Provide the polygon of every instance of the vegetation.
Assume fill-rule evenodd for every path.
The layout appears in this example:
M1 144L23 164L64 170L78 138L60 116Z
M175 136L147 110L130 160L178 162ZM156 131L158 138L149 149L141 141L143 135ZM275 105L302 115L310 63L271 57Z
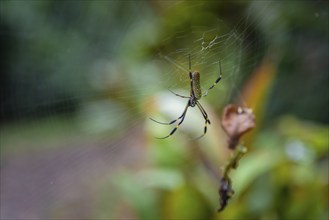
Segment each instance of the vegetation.
M328 219L328 164L329 160L328 73L328 2L322 1L172 1L0 1L1 52L0 106L1 182L1 218L31 218L152 219ZM192 70L199 69L201 88L209 88L218 76L218 61L222 66L222 80L200 102L207 112L211 123L205 136L196 142L192 138L203 133L204 119L197 109L189 108L184 122L171 138L161 140L154 138L166 136L175 127L156 124L149 117L169 123L182 113L187 100L173 95L168 89L183 95L189 94L188 55L191 55ZM242 136L224 128L225 107L231 103L254 110L256 128ZM228 172L235 167L234 159L239 159L239 166L232 172ZM223 179L229 187L223 190ZM216 212L221 205L226 207L220 212ZM231 199L223 201L225 196Z

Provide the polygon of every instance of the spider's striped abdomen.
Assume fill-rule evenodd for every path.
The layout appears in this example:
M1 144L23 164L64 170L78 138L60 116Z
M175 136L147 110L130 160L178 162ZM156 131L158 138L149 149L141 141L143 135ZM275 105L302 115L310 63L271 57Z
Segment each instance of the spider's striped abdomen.
M192 76L192 90L195 96L195 97L197 100L201 98L202 97L202 93L200 83L200 76L199 72L195 71L196 72L193 72L191 76Z

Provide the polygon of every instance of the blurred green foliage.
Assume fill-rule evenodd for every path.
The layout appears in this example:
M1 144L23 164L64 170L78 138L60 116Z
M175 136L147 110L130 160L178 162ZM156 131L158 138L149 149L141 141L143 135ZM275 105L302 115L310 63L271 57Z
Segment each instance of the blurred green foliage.
M1 1L1 41L3 58L1 64L1 81L1 120L16 120L20 118L47 115L50 111L56 113L68 113L76 111L91 97L104 96L104 91L94 85L104 72L104 60L111 60L116 61L120 54L124 36L136 23L130 19L138 13L139 8L143 9L143 18L139 22L148 17L148 7L142 7L147 3L139 2L129 2L125 3L88 1L63 1L59 2L53 1Z
M241 218L252 219L328 219L328 159L327 155L328 145L327 135L329 131L328 128L310 124L291 117L284 117L279 120L277 125L268 130L261 131L255 139L253 148L241 161L237 170L232 171L232 180L235 193L227 208L219 214L215 212L219 205L216 186L218 186L219 182L200 158L200 152L193 156L187 152L181 152L177 146L183 146L187 148L202 147L184 143L169 145L164 141L152 147L151 152L156 152L160 149L175 149L176 153L169 153L162 152L162 157L171 155L168 161L181 161L180 165L174 162L169 168L167 164L161 163L158 157L153 157L152 168L144 170L139 173L121 176L117 176L114 181L117 188L126 194L125 200L136 213L137 218L141 219L158 218L195 219L237 219ZM295 125L299 125L298 134L293 134ZM116 214L113 218L120 218ZM307 133L307 138L302 134ZM283 127L282 124L290 124Z

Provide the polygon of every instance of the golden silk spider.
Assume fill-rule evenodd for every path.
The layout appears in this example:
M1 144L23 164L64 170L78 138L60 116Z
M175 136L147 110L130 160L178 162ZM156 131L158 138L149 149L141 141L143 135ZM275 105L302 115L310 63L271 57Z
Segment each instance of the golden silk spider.
M221 80L221 64L219 61L219 76L214 83L210 86L208 90L206 90L203 95L202 92L200 84L200 73L197 71L191 72L191 59L189 54L189 68L190 88L190 96L185 96L178 94L174 92L169 89L169 91L178 96L182 98L187 98L189 99L185 108L181 116L180 116L176 119L168 123L166 123L160 122L154 119L150 118L153 121L160 124L166 125L170 125L174 123L179 120L181 120L179 122L173 130L167 136L163 137L156 137L159 139L164 139L169 137L175 133L178 128L183 122L185 118L188 108L197 106L201 113L202 113L203 117L205 120L204 133L200 136L194 139L198 139L202 137L206 134L207 130L207 124L211 124L211 123L205 110L199 102L199 101L202 97L207 96L209 90L213 89L216 84Z

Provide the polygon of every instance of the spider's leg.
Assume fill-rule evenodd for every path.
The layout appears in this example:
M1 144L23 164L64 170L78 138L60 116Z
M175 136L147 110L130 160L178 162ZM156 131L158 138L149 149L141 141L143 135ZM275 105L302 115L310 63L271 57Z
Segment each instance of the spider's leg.
M182 117L182 114L181 116L174 120L168 123L160 122L152 118L148 118L151 120L159 124L166 125L170 125L174 123Z
M184 110L184 111L181 116L180 116L176 119L168 123L160 122L152 118L148 118L151 120L157 123L165 125L170 125L174 123L178 120L182 118L186 113L187 109L189 105L189 101L187 105Z
M202 96L207 96L208 95L208 91L214 88L214 86L216 86L222 78L221 67L221 63L219 60L219 76L216 80L214 84L210 86L208 90L206 90L204 95Z
M180 97L183 98L189 98L191 97L181 95L176 93L169 89L168 90L175 95Z
M208 124L212 124L211 123L205 110L199 102L196 103L204 118L208 123Z
M181 118L181 120L177 125L170 133L170 134L164 137L155 137L158 139L164 139L169 137L175 133L178 128L183 122L185 118L185 116L187 112L188 108L190 105L189 101L186 106L182 115L177 119L176 120L176 121Z
M210 124L210 119L209 121L208 116L207 114L203 108L200 103L196 102L197 105L205 120L204 133L200 136L196 138L192 139L195 140L197 140L203 137L207 132L207 124Z

